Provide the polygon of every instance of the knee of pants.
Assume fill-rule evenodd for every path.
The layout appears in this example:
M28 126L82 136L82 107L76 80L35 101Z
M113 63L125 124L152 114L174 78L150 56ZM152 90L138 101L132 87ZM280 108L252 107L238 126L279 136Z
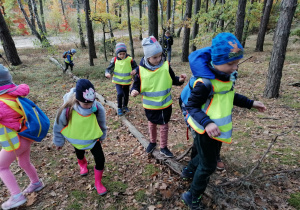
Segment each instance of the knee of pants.
M118 93L117 96L120 97L124 97L124 93Z
M18 162L18 164L22 169L27 168L31 166L31 163L29 162Z

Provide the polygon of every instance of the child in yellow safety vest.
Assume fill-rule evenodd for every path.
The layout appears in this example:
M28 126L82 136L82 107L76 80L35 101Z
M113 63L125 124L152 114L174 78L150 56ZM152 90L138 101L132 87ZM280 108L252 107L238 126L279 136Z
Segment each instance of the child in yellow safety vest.
M0 177L9 191L11 196L8 201L4 202L1 207L4 209L9 209L17 207L25 203L28 199L23 194L39 191L44 188L44 184L41 179L39 179L36 169L32 164L30 160L30 148L32 141L31 141L17 134L23 127L22 119L24 114L18 104L16 100L18 96L24 97L28 95L30 90L28 84L23 84L17 85L12 82L12 77L7 68L0 64L0 143L2 147L0 154ZM25 171L30 180L29 186L22 192L21 191L15 177L9 168L11 164L16 158L17 157L19 166ZM20 112L16 111L20 108Z
M80 175L85 176L88 174L87 163L85 156L85 150L91 150L91 152L94 157L96 164L94 168L95 187L99 195L104 195L107 191L102 182L102 178L104 167L105 159L101 144L104 139L105 140L107 127L106 128L105 111L101 103L95 100L96 93L93 85L88 79L79 79L76 84L76 88L72 88L69 93L64 95L64 104L58 111L53 130L53 142L59 151L65 143L65 139L74 146L80 169Z
M117 113L120 117L121 116L125 113L129 112L128 106L129 94L129 90L132 80L132 75L136 74L135 68L137 68L137 65L133 58L128 55L126 45L123 43L118 43L117 42L115 51L116 53L116 57L112 58L110 64L107 68L105 72L105 77L110 78L113 71L113 75L112 82L115 83L116 88L117 92L117 99L118 109Z
M183 84L186 78L186 74L182 74L178 78L174 73L167 60L166 62L163 56L161 46L154 36L152 36L143 39L142 44L144 55L140 63L139 69L137 71L131 92L131 96L135 97L139 94L143 95L143 105L148 122L148 126L150 135L150 142L146 150L147 153L152 153L156 147L157 135L157 124L160 124L160 153L167 157L172 157L174 156L167 146L168 136L168 123L170 119L172 111L172 99L170 91L173 85L179 86Z
M211 47L202 48L194 52L189 55L189 61L192 72L196 79L191 86L191 93L185 106L186 114L185 118L191 129L197 154L189 163L187 167L182 171L182 176L194 178L189 190L181 195L182 200L192 209L205 209L200 197L204 192L206 188L211 174L215 171L217 164L217 157L220 151L222 142L230 144L232 133L232 113L233 105L249 109L255 108L262 112L267 109L262 102L250 100L246 97L235 92L234 85L237 76L238 64L243 55L243 47L235 36L230 33L219 33L212 41Z

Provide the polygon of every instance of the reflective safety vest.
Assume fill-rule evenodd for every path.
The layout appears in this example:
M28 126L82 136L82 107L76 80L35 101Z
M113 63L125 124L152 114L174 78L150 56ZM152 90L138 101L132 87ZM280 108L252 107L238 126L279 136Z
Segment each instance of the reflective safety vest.
M130 85L132 81L132 77L130 73L131 73L132 69L131 64L132 57L128 56L128 57L122 60L120 60L116 59L115 64L114 72L112 82L117 84L124 85Z
M74 110L72 110L72 116L69 121L67 126L62 129L61 132L68 141L76 148L80 150L84 150L91 149L93 148L96 142L103 134L102 130L98 124L96 117L97 116L93 113L87 116L83 116Z
M167 61L166 61L161 67L153 71L147 69L141 66L139 68L140 79L141 83L141 87L140 92L143 96L143 106L145 109L149 109L158 110L163 109L171 105L172 103L172 99L170 91L171 91L172 83L173 82L171 77L169 73L169 65Z
M73 55L72 54L68 52L67 55L70 55L70 60L73 61ZM66 63L70 63L67 57L66 56L65 61Z
M225 82L219 80L213 79L209 81L211 81L214 94L212 98L208 100L205 104L203 104L201 108L203 112L205 112L216 125L217 125L221 132L221 135L217 137L212 137L213 139L230 144L232 140L232 113L234 96L235 92L233 88L233 82L229 81ZM205 128L201 125L191 116L188 113L186 117L188 123L197 133L201 134L205 133ZM201 77L194 82L193 86L194 88L197 82L204 82Z
M9 152L12 151L17 150L20 146L20 141L18 136L18 132L5 126L1 124L0 125L0 143L3 149ZM7 94L4 94L0 96L0 100L17 112L21 115L24 115L23 112L16 101L16 98ZM20 123L24 118L23 116L21 119L20 117Z

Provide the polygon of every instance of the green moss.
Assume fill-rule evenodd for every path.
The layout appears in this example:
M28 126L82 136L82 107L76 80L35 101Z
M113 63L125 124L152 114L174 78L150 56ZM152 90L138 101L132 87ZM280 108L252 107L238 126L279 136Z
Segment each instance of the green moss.
M291 196L289 200L288 198L288 203L292 206L298 210L300 210L300 192L296 192L298 193L291 194Z

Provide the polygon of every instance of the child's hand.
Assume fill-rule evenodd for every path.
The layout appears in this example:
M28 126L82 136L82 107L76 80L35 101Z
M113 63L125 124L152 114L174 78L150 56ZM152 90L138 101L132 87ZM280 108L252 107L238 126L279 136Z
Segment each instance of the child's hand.
M179 78L179 82L184 82L187 76L185 75L187 74L181 74Z
M131 73L131 75L135 75L136 74L136 70L132 70Z
M131 92L131 96L135 97L140 94L139 93L137 90L132 90Z
M56 146L57 151L58 150L61 150L62 148L62 146Z
M107 73L105 73L105 77L109 79L111 78L111 74Z
M220 136L221 134L221 132L218 127L215 123L209 123L205 128L205 129L207 133L210 138Z
M267 109L266 108L262 102L258 101L254 101L253 106L251 107L256 108L259 112L263 112Z

